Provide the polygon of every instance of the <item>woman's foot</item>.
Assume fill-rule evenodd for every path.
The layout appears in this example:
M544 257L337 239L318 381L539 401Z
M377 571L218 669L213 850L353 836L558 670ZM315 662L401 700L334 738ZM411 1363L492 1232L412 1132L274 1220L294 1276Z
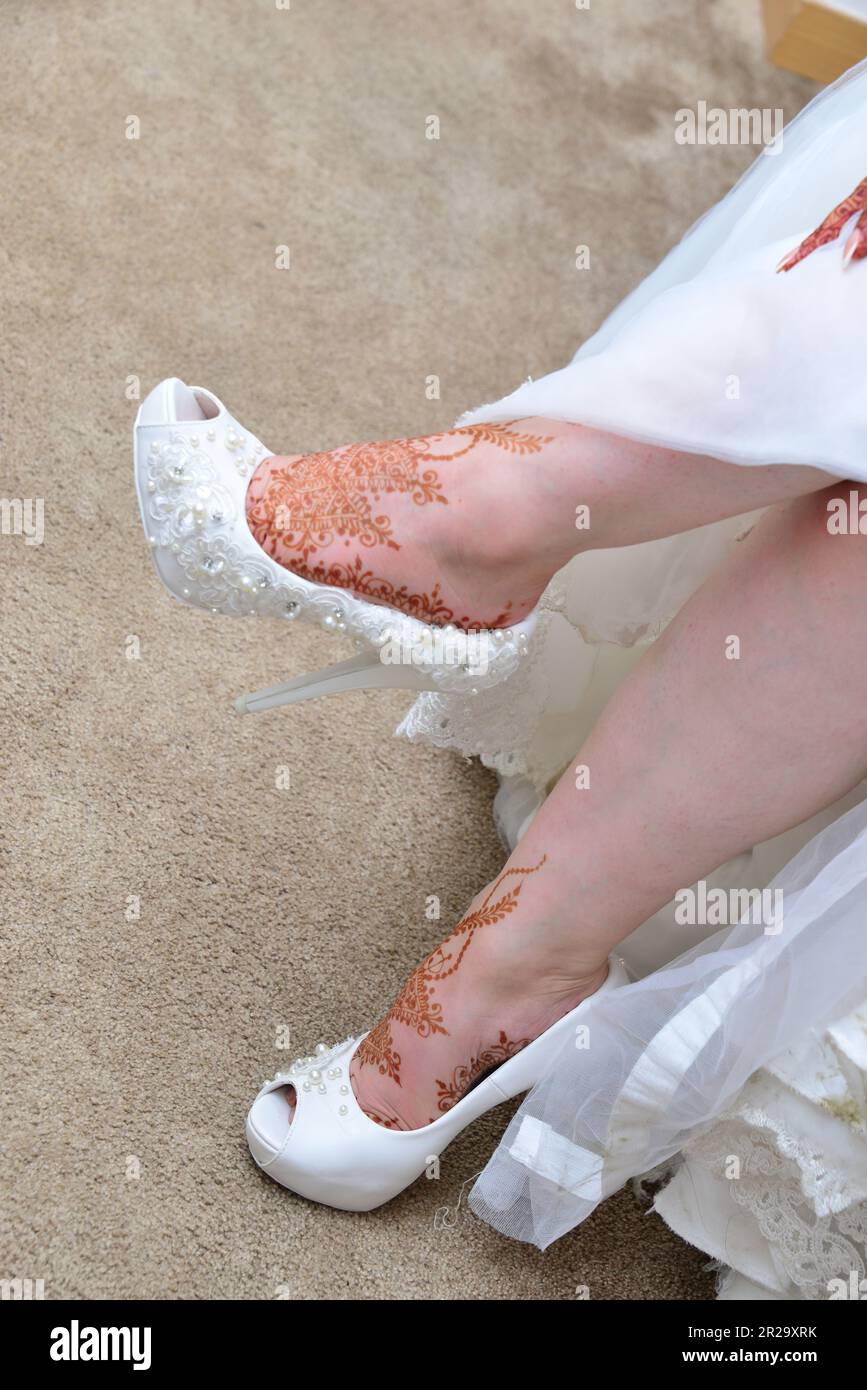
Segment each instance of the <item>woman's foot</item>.
M348 446L326 453L268 458L258 465L247 493L247 521L254 538L267 554L291 571L316 582L338 586L433 624L494 628L518 622L532 610L553 573L575 552L574 503L570 493L568 462L579 426L546 420L522 420L506 424L472 425L434 436ZM559 542L553 535L552 514L569 519Z
M350 1082L360 1106L370 1118L388 1128L406 1130L422 1128L452 1108L475 1084L599 989L606 979L609 963L576 944L574 914L563 901L549 858L543 854L536 864L510 866L480 894L446 938L412 973L389 1012L376 1024L358 1048L350 1067ZM289 1085L283 1094L294 1115L295 1089Z
M600 987L607 974L607 959L596 965L574 959L574 935L568 922L556 923L545 911L546 888L541 884L547 861L545 855L536 865L509 868L481 894L451 933L413 972L392 1008L363 1041L352 1062L350 1079L357 1099L370 1118L391 1129L422 1128L452 1108L478 1081L528 1044Z

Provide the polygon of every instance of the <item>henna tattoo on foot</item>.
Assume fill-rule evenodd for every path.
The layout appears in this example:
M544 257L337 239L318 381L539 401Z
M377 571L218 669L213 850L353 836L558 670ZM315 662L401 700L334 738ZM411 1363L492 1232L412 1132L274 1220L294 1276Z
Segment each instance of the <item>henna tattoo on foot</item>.
M348 548L352 539L367 548L383 544L395 549L400 548L393 538L391 520L387 515L375 515L372 503L379 503L382 494L408 494L416 506L435 502L446 503L436 471L419 466L430 459L425 440L400 440L377 444L352 445L332 452L310 454L271 471L262 492L252 486L248 494L247 521L255 540L274 558L279 547L305 560L340 537Z
M401 549L383 499L395 494L408 496L414 505L449 504L434 464L461 459L482 443L522 456L540 452L554 438L515 430L510 423L470 425L429 437L360 444L307 455L282 466L256 471L247 494L247 522L254 539L268 555L302 577L323 584L342 587L432 624L497 627L509 622L510 603L488 623L466 615L459 617L443 600L437 583L430 593L412 592L407 584L395 584L365 565L359 552L344 562L313 557L341 540L347 550L355 543L365 549ZM468 442L452 452L439 452L440 446L456 439Z
M360 1107L365 1115L375 1123L385 1128L393 1130L400 1130L402 1127L396 1120L383 1116L374 1110L363 1105L359 1102Z
M517 867L506 870L488 891L478 908L465 915L444 940L412 973L391 1009L374 1027L357 1049L354 1058L359 1068L372 1066L400 1087L401 1058L395 1047L392 1032L393 1024L402 1023L423 1039L438 1034L448 1035L441 1004L433 999L437 985L458 970L476 933L484 927L498 923L514 911L526 878L540 870L548 858L544 854L537 864L528 868ZM508 880L509 886L499 893Z
M374 574L372 570L364 566L361 556L357 555L354 561L348 564L319 562L312 564L301 561L292 564L293 572L304 578L317 583L344 588L371 601L389 606L427 623L438 625L454 623L466 628L479 625L493 629L508 624L511 620L511 602L491 620L481 624L468 616L456 617L454 611L443 602L439 584L435 584L430 593L412 593L405 584L398 585Z
M498 424L480 424L458 427L447 435L433 436L435 440L458 435L470 436L470 441L467 446L453 453L432 455L438 461L451 461L465 456L479 443L486 443L503 448L511 453L522 455L541 452L542 447L553 442L553 436L540 436L525 432L516 432L513 428L515 421Z
M447 1112L487 1075L529 1045L530 1037L510 1042L505 1032L500 1031L498 1044L482 1050L477 1058L472 1058L468 1063L455 1068L450 1082L435 1081L438 1089L437 1106L439 1114Z

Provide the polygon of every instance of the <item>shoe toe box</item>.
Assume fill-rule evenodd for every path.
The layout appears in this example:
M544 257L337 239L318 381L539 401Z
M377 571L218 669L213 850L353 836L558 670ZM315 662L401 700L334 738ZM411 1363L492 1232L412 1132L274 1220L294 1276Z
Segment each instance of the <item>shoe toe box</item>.
M246 1134L252 1156L260 1166L265 1166L273 1161L281 1151L288 1135L291 1122L290 1110L285 1090L281 1089L265 1092L257 1098L248 1113L246 1124Z

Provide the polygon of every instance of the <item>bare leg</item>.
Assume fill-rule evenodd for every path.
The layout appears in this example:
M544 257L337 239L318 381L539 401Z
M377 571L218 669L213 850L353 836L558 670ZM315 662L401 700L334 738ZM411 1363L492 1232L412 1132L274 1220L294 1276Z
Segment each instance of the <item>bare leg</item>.
M401 1128L418 1128L452 1105L477 1075L531 1039L600 986L610 950L673 895L736 854L801 822L851 789L867 773L867 537L829 535L826 522L829 491L772 509L730 560L691 599L614 695L576 760L590 769L590 790L577 790L572 769L566 772L496 882L482 892L450 936L423 962L354 1060L353 1083L363 1108L380 1121ZM741 641L741 659L726 659L726 643L733 634Z
M581 550L622 546L673 534L827 487L831 476L819 470L787 465L745 467L638 443L578 425L543 419L525 419L506 425L479 425L430 437L349 446L326 453L266 459L255 472L247 496L248 522L258 543L285 567L320 582L339 585L432 622L496 627L517 621L531 610L552 575ZM576 508L589 508L589 528L576 528Z

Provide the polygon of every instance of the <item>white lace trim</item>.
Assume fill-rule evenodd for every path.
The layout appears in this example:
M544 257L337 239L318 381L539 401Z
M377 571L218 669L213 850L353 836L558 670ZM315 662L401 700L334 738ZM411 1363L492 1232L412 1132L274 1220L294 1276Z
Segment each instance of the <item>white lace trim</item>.
M689 1146L687 1156L718 1175L734 1157L740 1161L740 1177L726 1186L732 1200L751 1215L769 1247L772 1259L781 1277L807 1299L828 1299L836 1281L861 1283L867 1271L867 1203L860 1201L831 1213L819 1214L804 1189L804 1175L818 1172L819 1160L796 1136L780 1134L776 1129L751 1128L745 1120L720 1121L709 1133Z
M529 750L546 702L547 684L545 665L541 659L550 615L543 611L522 661L506 680L471 697L452 693L423 693L413 704L396 730L396 734L412 741L425 741L436 747L453 749L467 756L478 756L484 765L506 776L518 773L532 775Z

